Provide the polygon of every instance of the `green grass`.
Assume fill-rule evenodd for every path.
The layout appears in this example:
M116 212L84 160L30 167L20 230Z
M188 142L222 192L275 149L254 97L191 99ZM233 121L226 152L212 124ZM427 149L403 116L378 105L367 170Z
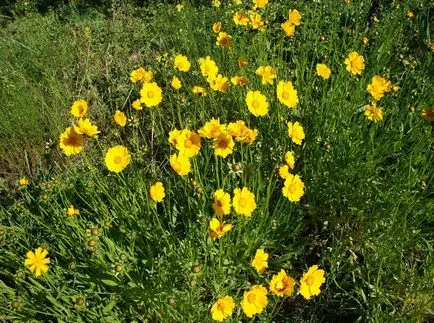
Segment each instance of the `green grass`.
M395 2L387 1L377 8L378 23L370 19L371 1L354 1L346 6L343 1L328 0L319 2L270 2L263 13L270 23L264 33L243 30L232 23L232 9L187 3L179 14L173 4L153 4L143 7L112 5L108 12L64 6L44 14L30 12L5 23L0 33L0 171L2 175L0 193L0 319L15 321L132 321L203 322L212 320L208 311L217 298L229 294L238 303L251 284L266 284L282 268L298 281L309 266L317 264L327 272L321 294L306 302L300 294L283 299L270 295L267 310L255 319L262 322L373 321L428 321L434 319L434 267L433 138L432 125L420 118L421 109L434 105L434 54L428 46L434 42L434 7L428 1ZM237 143L235 152L226 159L215 158L210 143L205 141L199 155L193 159L193 172L185 178L173 173L167 159L174 151L167 142L168 132L176 127L196 130L214 116L227 123L241 118L261 133L252 147ZM226 94L214 92L203 98L194 97L190 90L193 85L207 86L198 68L197 58L210 55L217 63L222 74L229 77L240 73L248 76L250 89L260 89L270 100L270 115L260 118L252 116L244 103L246 90L232 85ZM224 219L234 224L234 229L216 242L209 239L209 221L212 217L212 193L220 187L231 193L243 185L254 191L258 207L249 221L233 213ZM90 140L81 155L66 158L58 147L58 135L74 121L68 110L74 100L84 98L90 103L89 115L102 131L98 140ZM129 106L139 95L139 87L129 83L129 73L140 65L151 69L165 96L159 108L136 111ZM296 173L301 175L307 190L300 203L292 203L281 194L282 181L275 172L287 150L296 152ZM295 110L286 109L275 97L275 86L262 86L254 71L260 64L277 67L277 80L292 80L301 100ZM383 121L373 124L362 114L371 97L365 89L375 74L385 76L400 88L397 93L388 93L379 103L386 115ZM103 163L107 148L120 144L129 148L133 162L119 175L110 174ZM51 262L48 273L37 279L24 265L25 254L41 245L48 249ZM279 27L290 8L299 9L303 20L292 39L285 38ZM367 66L360 78L353 77L345 70L344 59L353 50L363 53ZM230 51L216 46L211 24L218 20L234 40ZM257 248L264 248L270 255L268 271L259 276L249 264ZM307 137L302 147L292 144L287 135L286 121L300 121ZM158 180L164 183L167 198L157 205L150 200L147 189ZM192 63L192 71L183 75L173 69L173 57L179 53L187 55ZM332 78L326 82L315 75L315 64L325 62L332 70ZM125 112L130 120L126 128L115 127L112 117L116 108ZM173 74L180 76L184 86L177 92L169 87ZM71 203L80 210L80 215L67 221L66 210ZM21 190L14 181L21 176L29 176L31 184ZM241 55L250 61L243 72L235 64ZM243 173L234 175L230 166L242 162ZM246 319L238 305L232 322ZM405 15L410 8L416 15L412 19ZM366 46L362 41L364 35L370 39Z

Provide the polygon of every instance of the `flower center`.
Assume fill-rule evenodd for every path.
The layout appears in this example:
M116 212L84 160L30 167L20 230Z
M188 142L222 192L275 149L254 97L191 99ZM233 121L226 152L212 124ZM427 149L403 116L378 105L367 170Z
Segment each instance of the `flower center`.
M313 276L308 276L305 280L306 284L310 286L311 285L313 285L315 280Z
M285 286L282 281L278 282L277 281L276 288L278 290L283 290Z
M285 90L282 94L283 99L288 100L289 99L289 95L287 91L286 93Z
M258 109L259 107L259 103L255 98L252 102L252 105L254 109Z
M227 147L228 145L228 141L225 139L223 139L219 141L218 146L218 147L223 149Z
M152 91L148 91L147 93L147 97L151 99L154 97L154 92Z
M122 160L121 156L116 156L114 159L114 161L116 164L120 164Z
M288 187L288 191L291 193L294 193L296 190L296 185L292 184L291 183Z
M254 303L256 300L256 295L252 293L250 293L247 297L248 302L250 303Z
M239 204L241 207L245 207L247 204L247 202L245 198L240 198L239 200Z
M191 140L189 139L187 139L184 144L184 145L186 148L190 148L193 144Z

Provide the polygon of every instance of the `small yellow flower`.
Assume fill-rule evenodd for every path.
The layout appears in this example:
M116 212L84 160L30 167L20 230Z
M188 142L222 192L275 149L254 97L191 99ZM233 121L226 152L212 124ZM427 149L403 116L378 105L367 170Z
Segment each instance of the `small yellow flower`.
M183 176L187 175L191 170L191 164L189 160L186 156L182 155L173 154L170 158L170 163L172 168L178 175Z
M224 124L220 124L220 120L218 119L212 118L210 121L206 122L204 126L198 130L199 135L202 137L209 139L214 139L218 137L221 133L226 131L226 125Z
M222 23L220 22L216 22L215 24L214 22L212 28L214 33L218 33L220 32L222 27Z
M217 35L216 45L226 48L230 48L231 46L232 37L228 34L225 32L219 32L218 37Z
M201 72L204 77L209 77L214 78L218 73L219 69L215 61L210 58L210 56L206 56L205 58L199 58L199 65Z
M153 201L154 200L156 202L162 202L165 196L165 190L163 185L162 182L156 182L155 184L150 187L149 193Z
M89 137L97 137L100 132L95 124L94 126L89 119L79 119L77 122L77 126L73 127L76 132L76 133L85 135Z
M421 118L426 121L431 122L433 122L434 120L434 106L432 107L427 107L422 110L421 114Z
M196 156L199 152L201 147L201 139L199 135L195 132L187 129L183 129L180 134L180 135L177 139L176 149L179 151L179 154L188 157L188 158Z
M375 75L372 79L371 83L367 85L367 90L373 97L376 101L380 100L384 95L386 93L390 92L391 90L391 82L387 80L387 79L377 75Z
M140 89L140 94L141 96L140 101L145 104L145 106L149 108L152 107L158 106L161 102L163 97L162 95L162 91L161 89L156 82L144 82L141 91Z
M232 123L229 123L227 128L230 135L234 137L236 141L244 141L247 135L249 128L246 126L244 121L240 120L237 121Z
M179 54L175 57L174 61L174 65L179 71L184 72L188 72L190 68L191 65L187 57L183 55Z
M223 236L233 228L233 224L226 224L225 222L221 222L216 218L212 218L209 224L209 225L211 232L210 236L212 240L214 240Z
M142 67L132 71L130 75L130 78L131 82L136 83L140 81L149 82L152 80L153 76L153 72L151 71L147 71Z
M248 129L245 139L242 141L248 145L250 145L254 142L257 137L259 132L258 131L257 129Z
M412 18L415 16L413 12L414 11L409 10L406 14L407 17Z
M215 7L220 7L221 3L221 1L219 0L212 0L212 5Z
M173 76L171 83L172 88L174 88L176 90L180 89L182 87L182 83L178 77L177 76Z
M273 85L274 81L274 80L276 77L276 71L273 67L269 66L261 66L256 70L256 74L262 77L262 84L264 85L268 84Z
M357 53L358 52L352 51L354 52L351 52L347 58L346 57L345 63L347 66L347 71L354 75L361 75L363 70L365 69L365 62L364 57Z
M108 170L112 172L118 173L125 169L126 167L130 162L130 155L127 148L123 146L119 145L114 147L113 147L108 150L105 156L105 163Z
M262 17L259 13L255 12L251 12L249 17L250 19L250 23L253 29L259 29L260 31L264 31L265 29L265 24L262 19Z
M237 64L240 69L242 69L246 67L248 63L246 59L242 57L238 59Z
M181 4L177 4L176 7L177 11L180 12L184 9L184 5Z
M288 175L285 180L283 189L282 190L283 195L293 202L298 202L304 194L304 184L301 180L299 176L300 175L296 175L288 174Z
M316 68L317 75L321 77L325 80L329 79L331 75L331 71L329 67L327 65L323 64L318 64L317 63Z
M255 195L251 192L250 192L248 188L244 187L242 189L238 188L234 189L234 195L232 204L236 213L250 218L253 212L256 208Z
M74 101L72 106L70 112L74 117L81 118L85 116L87 112L88 108L88 105L86 101L82 99L76 101Z
M141 110L143 109L143 105L142 107L140 99L137 99L133 101L131 105L135 110Z
M22 186L27 186L29 184L29 180L27 178L23 177L24 178L19 179L19 185Z
M211 315L213 320L221 322L232 315L235 308L235 303L232 297L228 296L226 296L219 299L212 305L211 310Z
M247 94L245 99L248 109L253 115L258 116L265 116L268 112L268 104L266 96L264 95L259 91L253 91L249 90Z
M59 145L62 150L63 150L64 154L68 156L78 154L81 152L84 146L85 141L85 137L81 134L79 134L75 131L74 127L69 127L65 129L65 131L60 135L59 140Z
M242 12L236 12L233 17L233 20L236 25L247 26L249 22L250 21L249 16Z
M286 163L289 167L289 168L294 169L295 165L295 157L293 152L289 151L288 150L285 154L284 159Z
M279 101L283 104L289 108L295 108L299 101L297 93L297 91L294 87L291 81L281 81L278 83L277 90L277 96Z
M257 249L255 256L251 263L251 265L255 268L258 273L263 273L268 267L268 259L269 255L263 251L265 250L263 249Z
M68 216L72 217L80 214L79 210L77 209L72 205L70 205L67 210L67 212L66 212Z
M307 273L304 273L300 281L301 285L300 286L300 294L308 301L312 296L320 295L320 287L325 281L324 277L325 273L323 269L318 269L318 265L314 265L309 268Z
M223 76L220 74L216 75L218 76L212 76L208 78L208 82L212 90L222 92L226 92L229 86L229 82L228 78Z
M288 21L292 24L296 26L299 26L301 22L301 15L299 11L295 9L290 9L288 12Z
M288 165L284 165L280 166L278 170L279 174L279 175L282 179L286 179L288 176L290 174Z
M255 9L258 8L260 9L265 7L268 3L269 0L253 0L253 4Z
M224 158L225 158L229 155L232 154L235 143L233 140L232 136L226 133L221 133L215 140L213 143L214 152L216 156L220 156Z
M430 47L433 52L434 52L434 43L432 43Z
M288 276L287 276L286 272L282 269L278 274L274 275L273 276L269 286L269 290L274 294L277 296L281 297L286 296L290 296L293 294L295 285L295 281L292 277Z
M246 86L248 82L247 78L244 76L235 76L231 78L231 82L233 85Z
M369 42L369 38L365 36L364 38L363 36L363 41L364 45L367 45Z
M301 145L303 140L304 140L305 136L304 130L302 126L299 122L293 122L295 123L289 122L287 123L288 129L288 135L295 144Z
M267 294L267 290L265 287L258 285L253 285L249 291L245 291L243 295L243 299L240 304L244 312L247 317L252 318L254 315L262 313L268 304Z
M126 115L122 112L118 110L116 110L114 115L114 119L115 123L122 127L124 127L126 124L127 120Z
M295 34L295 26L288 20L281 24L281 28L282 28L286 35L286 36L291 37Z
M212 205L214 212L217 216L227 215L230 214L231 206L231 199L229 194L221 189L219 189L213 193L213 205Z
M368 105L365 107L365 111L364 114L367 118L369 120L374 122L375 123L384 119L384 114L382 108L376 106L376 103L372 103L372 105Z
M206 90L203 87L199 86L194 86L192 89L193 94L196 94L198 96L206 96L207 94Z
M50 258L46 256L48 255L48 251L47 250L42 248L43 247L38 247L34 252L32 251L27 252L26 257L24 264L29 267L29 268L31 272L35 272L35 276L38 277L47 272L49 268L48 265L50 262Z

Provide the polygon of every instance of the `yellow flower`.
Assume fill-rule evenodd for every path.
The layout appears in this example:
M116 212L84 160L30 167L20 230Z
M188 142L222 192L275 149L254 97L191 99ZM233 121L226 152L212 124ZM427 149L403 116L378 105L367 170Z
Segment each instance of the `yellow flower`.
M59 137L60 141L59 145L60 147L67 156L78 154L82 151L85 142L85 138L83 135L79 134L75 131L73 127L69 127L65 129L65 130Z
M430 47L433 52L434 52L434 43L432 43Z
M264 85L269 84L273 85L274 81L274 80L276 77L276 71L273 67L269 66L261 66L256 70L256 74L262 77L262 84Z
M168 140L170 144L172 144L173 147L176 147L177 145L178 140L181 134L181 131L177 129L175 129L169 132L169 138Z
M250 15L250 23L253 29L260 29L261 31L265 30L265 25L263 21L262 22L262 17L259 13L255 12L251 12Z
M149 82L152 80L153 76L153 72L151 71L147 71L142 67L132 71L130 75L130 78L131 82L136 83L139 81Z
M249 18L245 13L241 12L236 12L233 17L233 20L236 25L238 25L247 26L249 22Z
M242 57L238 59L237 64L240 69L244 68L248 63L246 59Z
M298 202L304 194L304 184L301 180L299 176L300 175L296 175L288 174L288 175L285 180L284 186L282 190L283 195L293 202Z
M406 15L407 17L411 18L415 17L414 16L413 10L412 12L411 10L407 12Z
M24 178L19 179L19 185L22 186L27 186L29 184L29 180L27 178L23 177Z
M288 135L295 144L301 145L303 140L305 137L304 129L303 129L302 125L298 122L293 122L295 123L289 122L287 123L288 129Z
M282 165L281 167L280 165L278 172L279 172L279 176L283 179L286 179L288 176L290 174L288 165Z
M280 297L286 296L290 296L293 294L295 285L295 281L292 277L288 276L287 276L286 272L282 269L278 274L274 275L273 276L269 286L269 290L276 295Z
M116 110L114 115L114 119L115 123L122 127L124 127L126 124L127 120L126 115L122 112L118 110Z
M119 145L114 147L113 147L108 150L105 156L105 164L109 171L117 173L121 172L130 162L130 155L127 148L123 146Z
M258 130L256 129L248 129L247 134L243 142L249 145L251 145L255 140L258 134Z
M48 265L50 262L50 258L46 256L48 255L48 251L47 250L42 248L43 247L39 247L34 251L36 252L31 251L27 252L26 257L24 264L29 267L29 268L31 272L35 272L35 276L38 277L47 272L49 268Z
M187 175L191 170L191 164L189 160L186 156L182 155L173 154L170 158L170 162L171 166L176 173L181 176Z
M317 63L316 68L317 75L321 77L325 80L329 79L331 75L331 71L329 67L327 65L323 64L318 64Z
M162 202L165 196L165 190L163 185L162 182L156 182L155 184L150 187L149 193L152 199L156 202Z
M265 287L258 285L253 285L249 291L245 291L243 295L243 299L240 304L246 316L250 318L257 314L261 314L266 307L268 303L267 295L267 291Z
M231 83L234 85L246 86L248 82L247 78L244 76L235 76L231 78Z
M176 56L174 60L174 65L179 71L184 72L188 72L190 68L191 65L187 57L183 55L180 54Z
M146 107L152 107L157 106L161 103L162 99L162 91L161 89L156 82L144 82L142 88L140 91L140 95L141 95L140 101L145 104Z
M300 286L300 293L305 299L309 300L313 296L319 295L320 291L320 287L325 281L324 277L325 273L323 269L318 269L318 265L314 265L309 268L307 273L304 273L300 281L301 285Z
M285 154L284 159L286 163L289 167L289 168L294 169L295 165L295 157L293 152L289 151L288 150Z
M222 47L229 48L231 47L231 43L232 37L228 34L225 32L219 32L218 36L217 37L216 43L217 45Z
M299 27L301 19L301 15L299 11L295 9L291 10L291 8L288 12L288 21L292 24Z
M219 299L212 305L211 310L211 315L213 320L221 322L232 315L235 308L235 304L233 298L229 296L226 296Z
M187 129L183 129L180 135L177 139L176 148L179 152L179 154L189 158L189 157L193 157L197 155L199 153L201 146L201 139L199 135L195 132Z
M368 44L369 40L369 38L365 36L364 38L363 36L363 42L366 46Z
M299 101L297 93L297 91L293 86L292 82L290 81L284 82L286 81L281 81L278 83L277 90L277 96L280 102L289 108L295 108Z
M239 120L233 123L229 123L227 129L228 129L228 133L235 138L236 141L244 141L246 136L249 129L250 128L246 127L245 122L241 120Z
M206 56L205 58L199 58L199 65L201 72L204 77L215 77L218 73L219 70L217 65L215 61L210 58L210 56Z
M268 112L268 105L267 98L259 91L253 91L249 90L246 96L246 102L248 109L253 115L258 116L265 116Z
M365 69L365 62L364 57L357 53L358 52L352 51L354 52L351 52L347 58L346 57L345 63L347 66L347 71L354 75L361 75L363 70Z
M78 118L81 118L85 116L87 112L88 108L88 105L86 101L82 99L79 100L75 101L74 101L70 111L70 113L74 116Z
M226 125L224 124L220 124L220 120L218 119L212 118L210 121L206 122L204 126L198 130L199 135L202 137L209 139L213 139L217 138L220 134L226 130Z
M228 78L223 76L220 74L216 75L218 76L211 76L208 78L208 82L212 90L213 89L215 91L226 92L228 87L229 87L229 82Z
M375 123L384 119L384 115L383 111L381 107L377 107L375 103L372 103L372 105L368 105L365 107L365 111L364 114L369 120L374 122Z
M212 30L213 28L214 33L219 33L221 31L222 23L220 22L215 22L217 23L213 23Z
M255 195L251 192L250 192L248 188L244 187L242 189L238 188L234 189L234 195L232 204L237 214L243 215L247 217L251 217L252 213L256 208Z
M79 210L74 208L74 206L72 205L70 205L67 210L67 212L66 212L68 216L72 217L80 214Z
M255 8L259 8L259 9L263 8L267 5L268 1L269 0L253 0L254 9Z
M182 84L180 80L177 76L173 76L171 83L171 86L175 89L177 90L181 88L182 86Z
M235 143L230 135L225 133L221 133L215 140L213 143L214 152L216 156L220 156L224 158L225 158L230 154L232 154Z
M76 133L85 135L89 137L97 137L100 132L97 127L96 125L92 125L91 121L88 119L79 119L77 122L77 126L73 127L76 132Z
M206 96L207 94L206 90L203 87L199 86L194 86L192 89L193 94L195 94L199 96Z
M213 207L214 213L218 216L226 215L230 214L231 206L230 197L229 193L224 192L221 188L213 193L213 199L214 199L212 207Z
M141 110L143 109L143 105L142 107L140 99L137 99L133 101L131 105L135 110Z
M216 218L212 218L209 224L209 225L211 232L210 236L211 236L212 241L223 236L232 229L233 225L231 224L227 224L223 222L221 222Z
M288 20L281 24L281 28L283 29L285 33L288 37L292 37L294 35L295 31L295 26Z
M220 7L221 3L221 1L219 0L212 0L212 5L215 7Z
M269 255L263 251L265 250L263 249L257 249L255 256L251 263L251 265L255 268L258 273L263 273L268 267L268 259Z
M373 97L376 101L380 100L384 95L384 93L387 93L391 91L391 82L381 76L375 75L372 79L371 83L367 85L367 90Z
M433 122L434 120L434 107L427 107L423 109L421 113L421 118L426 121L431 122Z
M180 12L184 9L184 5L181 4L177 4L176 7L177 11Z

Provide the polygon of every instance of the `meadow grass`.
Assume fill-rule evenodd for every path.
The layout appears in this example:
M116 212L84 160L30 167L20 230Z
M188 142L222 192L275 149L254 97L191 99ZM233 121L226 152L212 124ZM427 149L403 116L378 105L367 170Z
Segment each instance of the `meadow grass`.
M142 7L114 3L108 12L64 6L43 15L31 12L5 23L0 33L0 138L2 184L0 188L0 319L15 321L127 321L202 322L211 321L210 308L218 298L230 294L238 305L229 321L246 320L239 303L252 284L268 285L272 276L283 269L298 282L309 267L316 264L326 271L326 280L319 295L307 301L297 292L283 299L269 293L267 309L254 319L265 322L316 321L428 321L434 317L434 258L433 147L432 124L420 118L421 110L434 105L434 52L429 48L434 41L434 7L429 1L385 2L373 8L371 1L327 1L285 2L271 1L261 12L268 28L262 32L236 26L232 20L233 12L251 6L250 2L237 8L232 2L219 6L186 2L179 13L174 4L155 3ZM215 156L209 140L203 140L199 155L192 159L192 173L181 177L172 170L168 159L175 151L168 142L169 132L175 128L197 130L213 117L225 123L242 120L260 133L253 145L237 143L234 153L225 158ZM213 217L212 193L221 188L232 195L235 188L246 186L255 194L257 207L250 219L233 213L223 218L234 225L233 229L218 240L210 240L209 220ZM246 75L249 89L261 90L271 103L267 117L254 117L245 104L246 88L231 85L225 94L210 90L196 60L211 55L224 76ZM73 101L82 98L89 102L88 116L101 132L98 139L89 140L81 154L67 158L58 147L60 133L75 122L69 111ZM141 66L151 69L164 94L159 107L137 111L130 104L139 97L140 86L129 82L130 71ZM299 174L305 184L305 195L295 204L282 195L283 181L276 171L288 149L296 155L294 174ZM364 117L364 108L372 99L366 88L374 75L382 75L400 88L378 101L386 116L376 124ZM119 174L109 173L103 160L108 148L119 145L129 148L132 162ZM47 273L37 278L24 264L27 252L41 246L48 250L51 262ZM295 109L287 109L276 97L276 83L281 80L292 80L300 101ZM353 77L343 62L352 50L363 54L367 65L360 77ZM298 9L303 19L292 38L286 37L279 25L287 18L288 9ZM212 23L219 21L232 37L231 49L216 46ZM307 136L302 145L296 145L288 138L287 121L300 121ZM255 72L260 65L271 65L278 71L274 85L263 85ZM269 253L268 270L259 275L250 263L259 247ZM157 180L164 183L166 195L162 203L153 202L148 191ZM193 65L187 74L175 70L172 62L176 54L186 55ZM333 70L330 80L322 80L315 72L316 63L325 63ZM120 127L112 121L115 110L122 110L128 117L127 127ZM196 85L204 86L210 94L203 97L194 96L190 89ZM169 85L174 74L182 80L182 88L176 91ZM30 177L30 184L22 187L15 182L21 176ZM81 213L70 218L66 211L73 204ZM244 70L236 66L240 56L249 62Z

